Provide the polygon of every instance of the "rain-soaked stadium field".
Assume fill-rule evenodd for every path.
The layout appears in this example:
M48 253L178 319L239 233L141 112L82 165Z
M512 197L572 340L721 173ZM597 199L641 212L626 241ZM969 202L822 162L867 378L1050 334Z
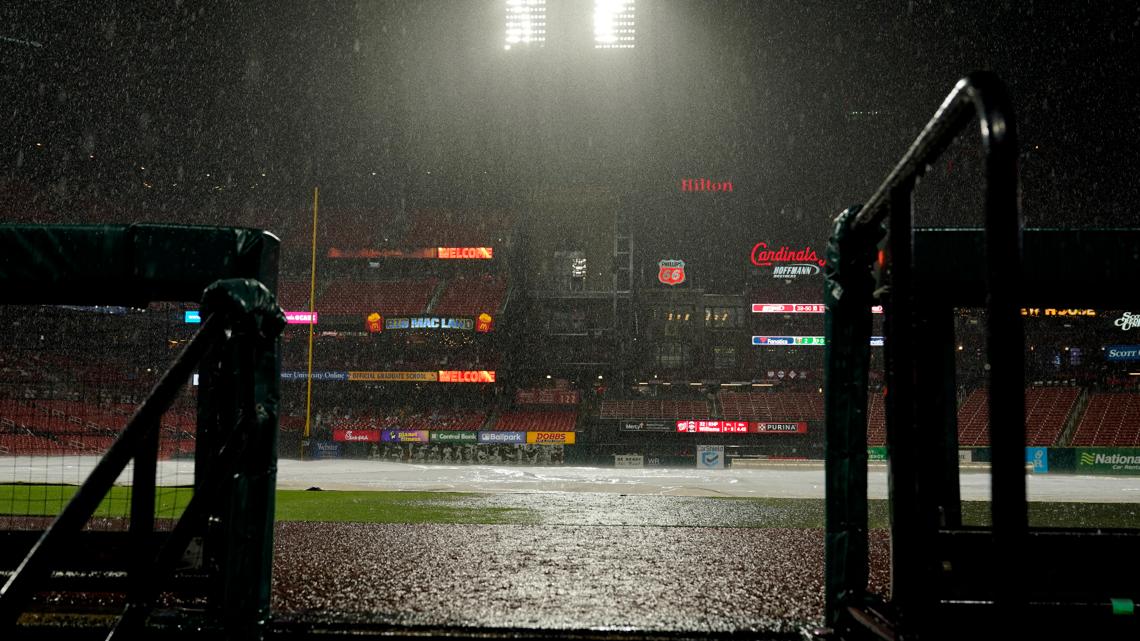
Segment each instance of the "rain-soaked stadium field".
M273 595L274 617L283 622L375 623L402 626L466 626L714 631L755 630L790 633L804 625L818 623L822 615L822 467L816 464L733 470L424 466L369 461L280 461ZM1029 476L1033 525L1140 527L1140 478ZM870 477L872 544L871 587L885 591L889 575L884 469L874 468ZM0 512L30 514L39 504L50 514L71 490L39 485L63 479L32 477L31 484L0 486ZM988 473L963 473L964 520L979 524L987 519ZM163 462L159 478L179 478L178 463ZM59 470L28 460L29 469Z

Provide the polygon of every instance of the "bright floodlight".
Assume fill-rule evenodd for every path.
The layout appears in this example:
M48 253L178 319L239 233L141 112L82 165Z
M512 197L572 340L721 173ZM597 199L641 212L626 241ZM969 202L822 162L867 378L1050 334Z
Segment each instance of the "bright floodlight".
M531 46L542 47L545 41L546 29L545 0L506 0L506 33L504 50L510 50L515 47L524 46Z
M635 21L634 0L595 0L594 23L594 30L595 48L633 48L635 39Z

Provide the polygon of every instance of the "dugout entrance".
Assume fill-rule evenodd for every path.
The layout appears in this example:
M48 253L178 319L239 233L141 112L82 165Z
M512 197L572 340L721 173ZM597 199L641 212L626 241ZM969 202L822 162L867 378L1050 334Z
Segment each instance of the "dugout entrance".
M164 225L72 226L2 225L0 233L0 305L32 306L48 316L60 305L142 310L155 301L201 302L200 324L115 437L102 435L110 444L93 458L89 471L64 507L41 529L9 528L2 532L4 585L0 593L0 627L5 638L60 634L64 631L44 625L44 600L32 603L37 594L82 591L124 595L109 637L124 638L217 630L229 637L258 638L268 617L275 479L279 357L278 336L286 321L275 300L279 240L265 232L247 229ZM98 441L76 439L77 431L61 432L35 415L40 409L65 415L52 394L44 400L41 390L30 398L3 399L29 409L28 422L5 424L5 438L15 445L42 444L31 452L6 452L31 469L71 447L83 448ZM165 528L156 526L156 473L160 460L179 457L193 470L190 495ZM194 375L198 384L192 447L171 452L160 447L165 414ZM91 530L90 519L115 491L127 505L108 527ZM178 614L164 630L154 630L157 607ZM66 398L76 418L84 412L84 397ZM125 345L140 337L119 324ZM20 619L31 608L38 617ZM101 398L109 405L124 398ZM80 616L80 628L93 622Z
M991 74L976 73L960 81L884 183L863 206L850 208L837 218L828 248L825 293L826 308L826 619L831 629L819 636L848 639L1015 638L1083 638L1093 633L1134 635L1139 628L1133 605L1139 598L1138 530L1033 528L1028 527L1025 468L1025 342L1020 307L1028 305L1117 308L1134 299L1122 286L1140 273L1140 231L1024 229L1019 211L1016 128L1005 86ZM959 496L953 309L984 306L987 314L987 354L992 450L992 527L963 526ZM867 593L867 395L872 304L885 306L886 409L892 577L889 601ZM913 194L920 177L976 116L980 124L984 159L985 229L916 229L913 223Z

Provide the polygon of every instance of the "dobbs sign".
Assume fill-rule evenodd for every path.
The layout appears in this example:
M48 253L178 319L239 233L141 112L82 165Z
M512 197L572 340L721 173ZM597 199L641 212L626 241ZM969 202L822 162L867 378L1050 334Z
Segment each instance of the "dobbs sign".
M526 432L526 442L529 444L563 444L567 445L575 443L575 432Z

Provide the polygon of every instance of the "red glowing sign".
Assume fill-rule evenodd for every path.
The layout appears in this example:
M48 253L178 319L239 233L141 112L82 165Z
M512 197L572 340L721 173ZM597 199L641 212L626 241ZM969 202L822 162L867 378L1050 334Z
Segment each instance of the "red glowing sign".
M364 430L342 429L335 429L333 432L333 440L341 442L380 442L381 438L381 430Z
M437 253L438 259L493 259L493 247L438 247Z
M677 422L677 432L688 433L745 433L749 431L749 421L699 420L683 420Z
M677 432L682 433L755 433L778 434L800 434L808 432L808 424L804 422L760 422L713 420L682 420L676 422Z
M686 278L685 269L685 264L683 260L667 260L659 260L659 266L658 279L662 284L673 286L678 285L684 282Z
M778 313L782 314L799 313L821 314L825 312L826 306L822 304L776 304L754 303L751 307L753 313ZM871 313L882 314L883 310L882 306L874 306Z
M753 248L751 254L751 261L754 266L771 266L777 263L814 263L820 267L824 266L826 261L819 258L815 250L808 247L797 250L782 245L778 250L769 249L768 244L764 242L758 242Z
M454 370L450 371L438 371L438 381L442 383L493 383L497 380L495 371L483 370Z

